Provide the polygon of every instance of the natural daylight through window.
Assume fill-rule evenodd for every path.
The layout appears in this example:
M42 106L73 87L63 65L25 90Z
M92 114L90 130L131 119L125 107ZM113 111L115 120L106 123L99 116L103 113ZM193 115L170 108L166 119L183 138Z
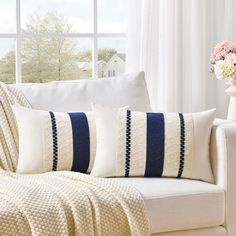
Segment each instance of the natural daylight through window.
M124 72L125 66L126 31L127 21L127 0L112 1L108 0L46 0L39 1L31 0L2 0L0 3L0 81L7 83L34 82L46 82L56 80L72 80L88 78L94 78L114 76Z

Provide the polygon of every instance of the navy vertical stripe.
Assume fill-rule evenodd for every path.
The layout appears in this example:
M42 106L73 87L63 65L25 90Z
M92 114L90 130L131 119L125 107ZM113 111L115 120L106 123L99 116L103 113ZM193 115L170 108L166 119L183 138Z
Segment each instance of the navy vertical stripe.
M86 173L89 165L90 157L90 145L89 130L88 121L86 116L84 112L80 112L78 113L68 113L70 117L72 126L73 140L73 158L72 171Z
M146 161L146 165L145 176L148 177L161 177L163 172L164 158L164 147L165 137L164 132L165 134L164 125L165 127L164 121L164 117L163 113L147 113L147 144Z
M185 148L185 124L184 117L182 113L179 113L180 125L180 154L179 165L179 169L178 173L177 178L180 178L182 175L184 167Z
M52 170L55 171L57 170L58 158L58 143L57 130L57 126L55 116L53 112L49 112L51 120L52 127L52 131L53 147L53 157Z
M129 177L130 165L131 146L131 111L129 110L127 110L126 117L126 152L125 169L125 177Z

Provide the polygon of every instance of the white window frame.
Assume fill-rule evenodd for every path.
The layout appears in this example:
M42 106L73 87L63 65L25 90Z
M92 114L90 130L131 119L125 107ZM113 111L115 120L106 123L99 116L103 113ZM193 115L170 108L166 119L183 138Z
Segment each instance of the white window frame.
M98 78L98 38L126 38L126 33L98 33L98 13L97 0L93 0L93 33L75 33L53 34L22 34L21 29L21 0L16 0L16 33L10 33L8 34L0 33L0 38L12 39L16 40L15 48L16 56L16 83L22 83L22 67L21 52L21 48L22 40L28 38L26 39L33 38L88 38L92 39L93 43L92 52L92 78Z

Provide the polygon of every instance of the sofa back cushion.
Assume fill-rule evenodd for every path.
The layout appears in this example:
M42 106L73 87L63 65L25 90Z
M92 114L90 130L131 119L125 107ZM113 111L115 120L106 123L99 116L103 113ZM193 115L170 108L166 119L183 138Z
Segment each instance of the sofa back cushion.
M131 109L139 111L149 111L151 110L149 98L145 80L144 72L122 75L113 78L109 78L73 81L58 81L46 83L24 84L18 84L13 86L20 90L25 96L33 108L43 110L63 112L90 111L91 109L91 102L97 103L113 107L120 107L129 105Z

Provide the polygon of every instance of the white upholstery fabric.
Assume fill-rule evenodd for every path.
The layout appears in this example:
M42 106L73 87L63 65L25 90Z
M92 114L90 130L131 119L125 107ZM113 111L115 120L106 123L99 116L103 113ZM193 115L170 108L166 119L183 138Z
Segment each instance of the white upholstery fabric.
M220 186L225 190L226 194L226 207L225 226L227 229L228 236L236 236L236 200L235 202L236 196L236 123L231 123L221 124L217 123L213 129L212 136L211 151L212 149L212 163L214 175L216 180L216 184Z
M165 233L156 234L152 234L152 236L225 236L227 235L226 231L224 227L214 227L216 228L211 228L201 229L193 230L181 231Z
M224 223L225 201L225 197L224 190L218 186L211 184L198 181L179 179L157 178L119 178L119 180L136 188L140 192L144 199L146 206L151 229L151 233L156 233L172 231L194 229L218 226Z
M87 80L51 82L42 84L19 84L14 86L23 93L33 108L36 109L56 111L66 112L77 111L91 111L91 102L93 102L114 107L120 107L129 105L131 109L142 111L149 111L151 110L149 98L146 86L144 72L122 75L115 78L110 78Z

